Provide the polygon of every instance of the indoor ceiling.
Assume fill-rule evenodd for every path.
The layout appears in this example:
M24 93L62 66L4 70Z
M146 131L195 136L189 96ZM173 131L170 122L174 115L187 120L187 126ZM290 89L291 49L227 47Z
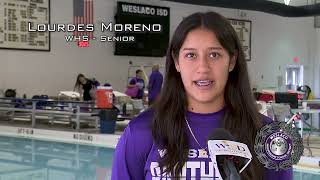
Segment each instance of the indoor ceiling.
M290 1L289 5L292 6L302 6L315 4L316 0L290 0ZM276 2L282 4L284 4L284 0L267 0L269 1ZM320 3L320 1L318 0L318 3Z
M289 5L285 5L283 0L166 0L170 1L190 4L220 7L238 9L249 10L260 11L281 16L288 17L298 17L315 16L320 15L320 0L291 0Z

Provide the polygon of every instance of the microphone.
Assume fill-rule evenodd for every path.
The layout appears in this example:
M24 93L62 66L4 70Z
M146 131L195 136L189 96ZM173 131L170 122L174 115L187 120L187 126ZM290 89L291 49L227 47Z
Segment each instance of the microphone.
M303 153L304 146L303 145L303 141L297 129L294 124L294 120L297 120L298 114L296 114L287 122L275 121L262 127L257 133L254 146L254 150L256 154L259 161L267 168L276 170L276 171L289 169L293 165L298 163Z
M219 170L219 175L222 179L231 180L240 180L240 173L248 166L252 159L252 156L247 145L239 142L236 142L234 137L232 136L230 132L221 128L217 128L209 134L208 139L208 146L210 157L213 163Z

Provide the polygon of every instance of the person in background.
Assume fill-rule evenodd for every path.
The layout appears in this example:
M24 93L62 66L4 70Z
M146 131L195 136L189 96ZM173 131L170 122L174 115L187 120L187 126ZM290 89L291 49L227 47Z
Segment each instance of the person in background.
M148 100L149 106L152 105L159 95L160 93L163 81L163 76L159 71L159 65L154 65L152 68L152 72L149 78L148 89Z
M91 80L94 86L95 87L96 87L100 86L100 82L97 80L95 79L97 78L92 78L92 80Z
M298 87L297 90L298 91L304 92L305 93L303 99L306 100L310 100L314 99L314 96L312 92L310 87L308 85L305 85Z
M138 99L142 99L144 94L145 83L142 77L143 75L143 74L142 70L138 69L137 71L136 69L136 77L133 78L129 81L128 88L133 88L137 87L138 89L137 95L131 98Z
M255 138L258 130L264 125L273 121L269 118L258 113L251 89L247 65L241 43L234 28L226 18L214 12L196 13L184 18L175 31L168 47L166 62L165 79L159 100L152 107L130 121L118 142L113 158L112 180L184 179L188 180L193 179L222 179L217 175L219 170L213 164L210 158L207 141L210 133L217 128L223 128L229 131L237 141L247 144L253 158L251 162L241 174L241 180L293 180L292 169L278 171L264 168L257 158L254 149Z
M74 91L76 91L83 95L82 96L82 97L84 101L90 101L94 99L93 92L91 91L94 91L94 85L92 81L84 76L83 74L78 74L76 82L74 86Z

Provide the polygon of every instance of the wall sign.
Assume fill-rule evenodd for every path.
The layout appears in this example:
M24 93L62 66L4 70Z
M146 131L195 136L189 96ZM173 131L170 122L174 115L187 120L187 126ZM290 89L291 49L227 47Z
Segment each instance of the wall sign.
M252 25L251 21L245 20L229 19L230 22L233 27L237 33L238 36L243 48L246 60L249 61L251 60L251 31Z
M0 48L13 49L38 50L50 51L50 35L48 31L40 32L29 32L28 24L35 26L39 24L50 24L50 0L0 0Z

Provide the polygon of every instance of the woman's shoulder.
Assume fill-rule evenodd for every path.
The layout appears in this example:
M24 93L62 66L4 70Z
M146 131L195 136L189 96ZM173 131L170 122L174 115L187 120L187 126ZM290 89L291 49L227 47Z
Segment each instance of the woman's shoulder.
M269 117L262 114L260 114L261 118L262 124L263 125L269 124L273 122L273 120Z
M152 121L154 114L154 110L150 109L147 110L139 114L138 116L134 118L129 122L128 126L130 129L131 134L135 136L135 137L139 137L148 138L152 140L152 130L151 132L152 126Z
M126 138L127 144L129 148L130 146L130 152L136 152L139 158L140 159L145 160L147 157L153 146L153 140L151 126L152 124L153 112L152 110L148 110L144 112L143 112L133 119L130 122L124 133L124 135Z
M93 80L91 79L85 79L87 80L86 84L90 84L90 85L94 84Z

